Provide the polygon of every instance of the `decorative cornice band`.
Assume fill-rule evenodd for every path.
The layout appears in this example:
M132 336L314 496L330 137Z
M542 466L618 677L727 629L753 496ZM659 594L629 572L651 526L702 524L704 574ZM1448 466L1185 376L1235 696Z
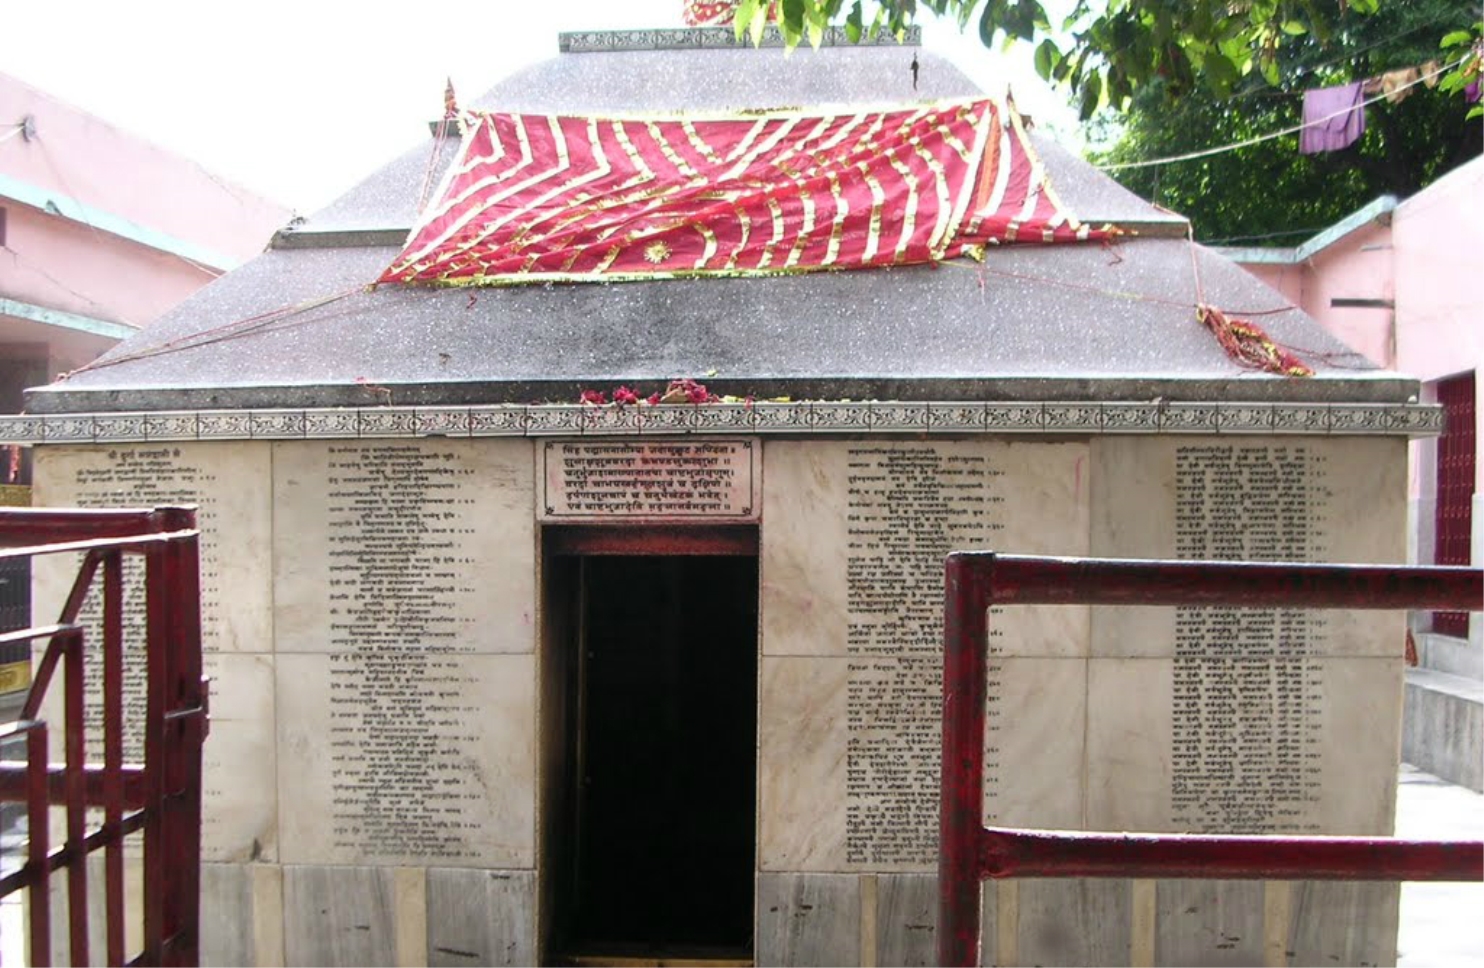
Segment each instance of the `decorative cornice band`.
M599 53L604 52L747 48L753 47L750 37L737 38L733 27L696 27L684 28L562 32L558 34L559 51L563 53ZM843 26L832 26L825 29L820 45L825 47L878 46L921 46L921 30L919 26L908 27L900 41L890 32L863 33L858 43L850 41ZM785 46L778 27L770 26L764 30L759 47L776 48ZM800 46L809 46L806 38Z
M1431 404L1151 403L1066 403L806 402L779 403L634 406L533 405L191 411L0 416L0 443L28 445L168 441L392 438L415 437L531 437L604 435L941 433L948 434L1253 434L1350 435L1420 437L1437 435L1442 429L1442 408Z

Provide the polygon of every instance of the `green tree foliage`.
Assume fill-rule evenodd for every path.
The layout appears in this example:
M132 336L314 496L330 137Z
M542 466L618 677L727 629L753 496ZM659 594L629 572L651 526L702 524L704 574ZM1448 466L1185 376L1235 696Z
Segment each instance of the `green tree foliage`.
M1300 156L1297 133L1203 158L1110 172L1132 191L1190 217L1199 239L1246 244L1292 245L1385 193L1406 197L1480 152L1484 142L1480 124L1468 120L1461 80L1431 88L1417 84L1408 98L1393 105L1383 100L1368 107L1366 135L1344 151ZM1479 7L1471 0L1412 0L1386 4L1372 16L1341 15L1324 44L1312 35L1296 36L1279 50L1276 79L1250 79L1224 98L1198 88L1172 100L1159 81L1137 92L1121 119L1122 134L1111 149L1094 159L1105 164L1164 158L1238 142L1300 124L1303 89L1363 79L1437 59L1442 66L1466 56L1469 47L1457 35L1472 38ZM1440 49L1439 37L1451 42Z
M1043 0L861 0L740 0L736 20L738 33L759 36L766 21L776 19L788 43L817 42L825 26L843 19L848 32L855 38L868 31L900 32L913 22L921 9L957 20L963 28L975 23L985 44L1020 41L1036 43L1035 64L1042 76L1072 88L1085 118L1101 106L1125 107L1143 89L1154 84L1168 96L1181 96L1195 89L1226 96L1252 75L1277 83L1281 55L1295 37L1310 37L1323 44L1350 17L1376 12L1381 0L1071 0L1071 13L1054 24Z

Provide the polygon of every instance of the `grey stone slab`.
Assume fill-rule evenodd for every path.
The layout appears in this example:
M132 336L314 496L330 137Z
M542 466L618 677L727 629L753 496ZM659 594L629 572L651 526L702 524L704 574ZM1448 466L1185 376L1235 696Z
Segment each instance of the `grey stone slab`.
M1263 915L1264 909L1264 884L1260 881L1163 880L1156 884L1155 965L1201 966L1252 965L1263 963L1264 955Z
M201 865L200 908L200 963L204 966L255 965L257 961L253 931L254 919L253 893L250 868L241 864L206 863Z
M997 881L986 881L981 883L980 957L977 963L981 966L989 966L998 964L996 957L998 938L999 910Z
M1017 941L1019 965L1127 965L1130 961L1132 901L1132 881L1118 879L1026 879L1019 882Z
M396 254L391 248L272 250L219 280L112 352L129 355L337 290L350 291L342 300L298 314L295 326L268 327L233 340L204 343L89 370L27 395L30 412L142 410L220 407L428 406L577 399L580 387L660 389L674 374L718 372L707 384L715 393L821 399L936 400L1212 399L1234 401L1402 402L1417 391L1415 382L1372 369L1297 309L1262 317L1273 339L1324 354L1317 377L1301 381L1254 375L1229 359L1214 339L1177 304L1135 302L1108 293L1138 291L1159 300L1189 301L1191 261L1186 241L1148 238L1121 245L1119 262L1111 265L1100 246L999 247L993 255L994 285L981 286L977 270L937 271L928 266L762 278L722 278L583 285L521 286L481 290L452 289L364 288ZM1277 295L1233 264L1207 252L1199 258L1209 301L1258 309L1280 309Z
M759 873L757 880L757 928L755 942L755 962L760 965L826 966L860 964L860 879L854 874L825 874Z
M1396 964L1400 885L1386 882L1295 882L1292 886L1287 962L1291 965L1375 966Z
M1476 791L1484 791L1484 756L1480 753L1484 739L1484 699L1479 681L1418 668L1407 670L1403 708L1402 757L1404 761L1449 781Z
M427 964L431 966L526 965L536 964L535 923L536 874L532 871L500 871L430 868L427 873Z
M394 887L393 868L297 866L284 867L284 919L285 953L287 964L309 966L391 966L396 964Z
M936 941L937 935L937 876L930 874L882 874L877 880L876 945L876 964L891 966L929 966L937 963Z

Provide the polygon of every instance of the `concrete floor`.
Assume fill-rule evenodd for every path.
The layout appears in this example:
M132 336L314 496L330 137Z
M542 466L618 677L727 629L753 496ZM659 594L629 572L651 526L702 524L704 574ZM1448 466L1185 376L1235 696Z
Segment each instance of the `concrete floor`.
M1484 965L1484 884L1408 883L1402 888L1398 948L1398 966ZM1395 836L1414 839L1484 839L1484 795L1447 782L1403 763L1399 779Z
M1407 968L1452 965L1484 965L1484 884L1431 884L1413 883L1402 886L1397 965ZM1449 783L1403 763L1399 776L1396 836L1414 839L1484 839L1484 795ZM0 903L0 968L22 965L23 923L18 895ZM21 846L13 832L0 831L0 860L8 870Z

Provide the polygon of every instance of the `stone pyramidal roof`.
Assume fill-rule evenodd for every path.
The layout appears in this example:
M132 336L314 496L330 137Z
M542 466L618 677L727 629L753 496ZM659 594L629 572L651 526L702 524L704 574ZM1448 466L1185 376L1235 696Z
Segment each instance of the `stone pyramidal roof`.
M1140 199L1034 130L1032 140L1061 201L1085 223L1118 225L1124 233L1117 242L992 248L983 266L966 258L941 264L800 275L525 286L485 289L365 288L395 257L413 225L432 154L445 166L455 150L434 138L390 162L316 215L280 231L265 254L225 275L90 367L27 395L30 413L262 408L575 402L582 389L634 385L646 391L677 377L702 377L714 392L767 399L943 401L1284 401L1402 403L1417 391L1414 381L1376 369L1235 263L1186 240L1186 222ZM559 55L513 74L473 106L522 113L684 112L870 106L974 97L981 92L951 64L908 41L853 45L831 35L819 50L739 47L728 28L561 34ZM1196 317L1197 300L1258 321L1278 343L1299 348L1316 375L1302 379L1260 373L1232 361Z

